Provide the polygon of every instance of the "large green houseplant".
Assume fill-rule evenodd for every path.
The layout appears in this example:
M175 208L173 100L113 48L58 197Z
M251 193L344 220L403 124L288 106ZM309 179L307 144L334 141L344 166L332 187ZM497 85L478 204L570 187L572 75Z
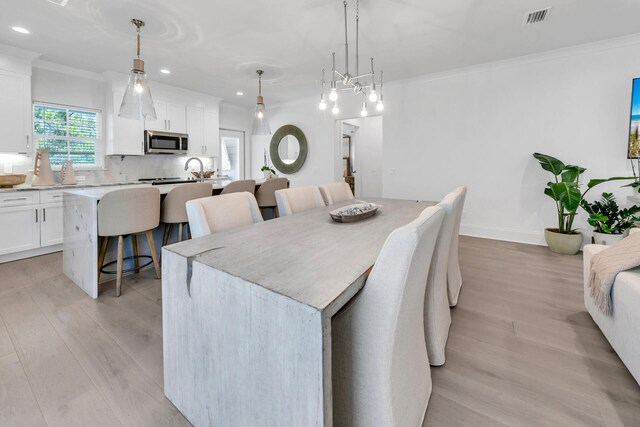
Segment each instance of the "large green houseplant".
M603 179L593 179L588 182L586 190L583 192L580 187L580 176L587 170L583 167L572 165L567 165L553 156L539 153L532 154L539 162L542 168L553 175L554 180L547 183L544 193L554 200L556 204L558 227L545 229L545 239L550 249L554 252L565 254L576 254L580 249L582 242L582 234L572 227L578 210L585 195L595 186L608 181L634 179L629 177L614 177Z

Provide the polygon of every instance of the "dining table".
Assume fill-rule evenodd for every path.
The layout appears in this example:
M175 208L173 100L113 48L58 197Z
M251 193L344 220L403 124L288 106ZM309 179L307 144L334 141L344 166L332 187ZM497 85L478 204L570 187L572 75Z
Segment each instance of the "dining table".
M332 426L331 322L334 315L362 289L382 247L392 231L415 220L423 210L436 202L377 198L368 198L364 201L379 205L376 215L358 222L342 223L333 221L328 212L355 202L347 201L166 246L162 250L162 287L164 382L164 395L196 426Z

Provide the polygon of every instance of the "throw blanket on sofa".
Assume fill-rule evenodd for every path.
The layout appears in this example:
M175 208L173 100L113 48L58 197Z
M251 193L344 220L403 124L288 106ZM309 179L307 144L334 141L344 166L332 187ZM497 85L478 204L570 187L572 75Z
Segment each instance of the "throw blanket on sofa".
M640 233L634 233L611 246L611 247L593 256L591 261L589 283L590 295L594 301L595 305L606 315L611 315L613 310L611 296L611 290L616 277L618 273L640 266Z

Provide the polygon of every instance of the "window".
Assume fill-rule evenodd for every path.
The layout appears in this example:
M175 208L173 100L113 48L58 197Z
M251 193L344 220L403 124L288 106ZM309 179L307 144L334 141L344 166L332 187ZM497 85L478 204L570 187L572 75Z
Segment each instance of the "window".
M100 111L65 106L34 103L33 108L33 117L34 135L39 149L48 148L51 165L58 166L63 164L70 159L74 165L86 168L100 166L99 155L101 120L101 115Z

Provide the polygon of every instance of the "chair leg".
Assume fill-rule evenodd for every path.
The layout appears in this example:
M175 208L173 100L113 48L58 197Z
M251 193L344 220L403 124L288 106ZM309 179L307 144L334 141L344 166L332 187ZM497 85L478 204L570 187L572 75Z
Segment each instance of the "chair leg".
M102 238L98 259L98 266L97 281L99 282L101 274L101 269L103 265L107 250L109 238L108 236L107 236L102 237Z
M274 217L277 218L279 217L279 211L277 205L274 209Z
M150 250L154 265L157 278L160 279L161 277L161 271L159 263L152 230L150 230L146 232L146 234Z
M163 240L162 246L166 246L168 244L171 231L171 225L172 224L168 223L166 224L165 224Z
M123 264L124 250L124 236L118 236L117 259L117 270L116 293L116 297L119 297L121 295L122 281Z
M190 229L189 223L186 223L185 226L187 230L187 237L189 240L193 238L192 237Z
M178 236L178 242L182 241L183 239L183 223L179 223Z
M140 269L139 269L138 248L137 237L135 234L131 234L132 254L133 252L135 271L137 273L139 273Z

